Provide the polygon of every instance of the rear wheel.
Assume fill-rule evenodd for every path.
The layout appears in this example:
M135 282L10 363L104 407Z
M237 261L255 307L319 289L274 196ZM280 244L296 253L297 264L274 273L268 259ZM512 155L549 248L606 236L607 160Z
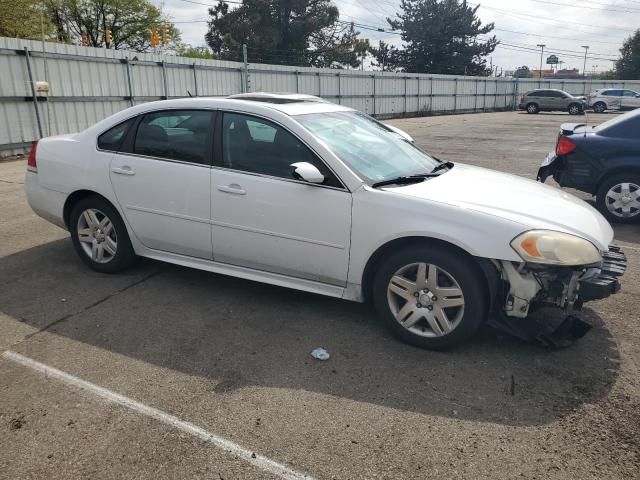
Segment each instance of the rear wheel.
M527 113L531 114L535 114L539 113L539 108L537 104L533 103L530 103L526 105L526 109Z
M568 113L572 115L578 115L583 113L583 109L582 108L579 104L573 103L575 104L570 104L568 108Z
M599 113L603 113L606 111L607 107L605 103L603 102L596 102L593 106L593 108L594 112Z
M445 348L461 343L475 333L485 319L487 301L483 280L470 259L443 247L413 246L391 255L382 262L375 276L373 288L374 303L379 316L393 333L404 341L419 347L432 349Z
M612 176L604 181L598 190L596 197L596 201L598 209L610 222L627 223L636 223L640 222L640 175L631 173L623 174L625 173Z
M80 257L91 269L104 273L114 273L125 269L134 263L136 257L125 226L116 209L104 198L94 195L82 199L72 208L69 224L73 246Z

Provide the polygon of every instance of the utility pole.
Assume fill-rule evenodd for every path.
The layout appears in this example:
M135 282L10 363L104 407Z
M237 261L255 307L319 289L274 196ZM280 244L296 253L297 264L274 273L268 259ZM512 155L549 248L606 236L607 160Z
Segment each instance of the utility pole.
M536 44L538 45L536 46L541 48L540 62L539 73L539 78L542 79L542 71L543 59L544 49L546 46L546 44Z
M587 56L588 50L590 47L586 45L584 45L581 47L585 49L584 63L583 68L583 77L586 77L586 70Z

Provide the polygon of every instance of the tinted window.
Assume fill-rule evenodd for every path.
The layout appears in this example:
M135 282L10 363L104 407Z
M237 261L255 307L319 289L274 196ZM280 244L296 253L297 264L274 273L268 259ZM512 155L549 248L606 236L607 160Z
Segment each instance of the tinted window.
M606 90L606 91L602 93L602 95L609 96L621 96L622 94L622 90Z
M126 137L127 132L134 122L135 119L130 119L122 123L121 123L100 135L98 139L98 148L111 151L120 151Z
M555 98L565 98L565 97L564 93L557 91L549 91L547 96Z
M547 97L549 92L541 90L539 91L534 91L529 93L528 96L537 97Z
M150 156L203 164L208 164L207 151L207 146L212 134L212 125L213 113L209 111L191 110L177 110L173 111L155 112L144 116L138 126L134 146L134 153Z
M325 178L324 184L339 187L340 183L325 165L306 146L290 133L281 127L265 120L245 115L230 113L225 113L223 120L223 167L282 178L293 179L294 168L290 165L299 162L307 162L312 164L321 171Z
M623 92L623 96L628 97L634 97L638 94L636 92L628 90L624 90Z

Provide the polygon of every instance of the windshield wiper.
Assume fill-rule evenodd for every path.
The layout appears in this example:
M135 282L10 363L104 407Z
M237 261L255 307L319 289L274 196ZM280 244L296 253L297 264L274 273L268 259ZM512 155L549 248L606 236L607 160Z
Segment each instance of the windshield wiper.
M400 176L395 178L373 183L372 186L374 188L396 184L403 184L403 185L423 182L425 179L435 177L440 175L436 174L433 174L433 171L429 173L419 174L407 176Z
M443 162L436 166L430 173L432 173L432 174L445 169L446 168L452 168L454 165L454 163L449 161L443 161Z

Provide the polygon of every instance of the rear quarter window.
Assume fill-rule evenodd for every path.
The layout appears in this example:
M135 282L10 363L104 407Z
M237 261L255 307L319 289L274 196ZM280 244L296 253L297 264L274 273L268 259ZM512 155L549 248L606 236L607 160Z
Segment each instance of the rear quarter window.
M132 118L113 127L102 134L98 138L97 145L99 149L110 151L121 151L123 144L128 132L136 119Z

